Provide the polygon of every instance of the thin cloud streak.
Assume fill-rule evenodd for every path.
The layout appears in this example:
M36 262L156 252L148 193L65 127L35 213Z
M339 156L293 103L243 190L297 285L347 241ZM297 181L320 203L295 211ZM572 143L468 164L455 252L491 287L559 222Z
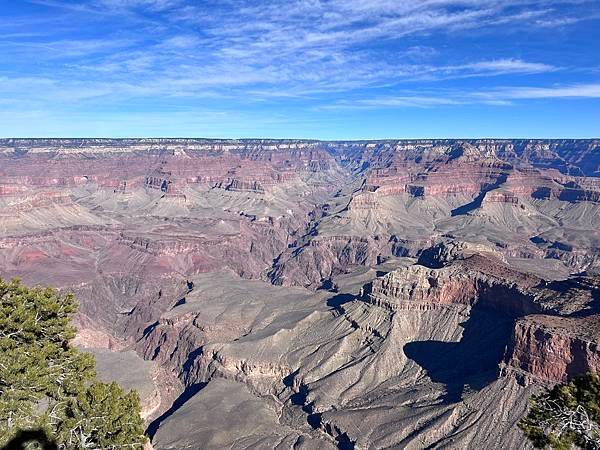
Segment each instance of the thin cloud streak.
M426 94L411 94L363 99L357 99L353 101L344 100L332 104L322 105L320 109L330 109L334 110L353 109L396 108L414 107L425 108L439 106L479 104L485 104L499 106L511 105L514 100L568 99L572 98L587 99L595 99L600 98L600 83L548 87L501 87L487 91L479 92L457 91L441 91L436 94L432 92Z

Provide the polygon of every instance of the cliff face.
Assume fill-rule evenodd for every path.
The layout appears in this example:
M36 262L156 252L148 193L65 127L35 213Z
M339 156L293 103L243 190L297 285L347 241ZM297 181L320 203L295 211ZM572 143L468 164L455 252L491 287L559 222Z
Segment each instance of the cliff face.
M516 374L523 383L565 381L574 375L599 370L600 352L598 345L600 329L596 300L600 294L600 285L596 278L576 279L548 283L533 275L516 272L507 265L497 260L470 254L464 259L457 259L439 268L429 268L419 265L392 272L375 280L364 288L363 296L365 301L394 311L407 310L426 310L455 305L467 305L473 308L493 311L514 321L511 337L506 340L506 349L502 362L498 360L503 372Z
M541 139L527 140L482 139L472 140L440 140L397 140L329 143L328 148L339 161L355 170L361 170L366 162L372 168L394 170L394 168L415 166L415 164L444 163L451 159L460 158L474 162L478 159L499 160L518 167L534 167L540 169L555 169L562 173L574 176L597 176L599 167L597 152L600 143L597 139L583 140L545 140Z
M600 324L597 317L578 318L532 315L517 321L507 351L504 370L508 372L514 371L518 377L529 383L539 380L547 382L564 382L574 376L588 372L598 373L600 369L600 351L598 347L598 333L600 329Z
M119 139L48 140L0 139L0 275L74 291L80 300L78 345L137 355L152 364L135 364L155 386L146 405L156 448L182 447L222 434L225 419L247 431L230 445L289 445L373 447L524 448L522 437L513 425L527 407L527 396L540 385L562 381L587 370L599 370L598 336L600 183L599 140L440 140L333 142L284 140ZM251 404L264 414L240 414ZM197 414L198 407L212 412L216 420ZM189 428L184 437L177 432L185 422Z

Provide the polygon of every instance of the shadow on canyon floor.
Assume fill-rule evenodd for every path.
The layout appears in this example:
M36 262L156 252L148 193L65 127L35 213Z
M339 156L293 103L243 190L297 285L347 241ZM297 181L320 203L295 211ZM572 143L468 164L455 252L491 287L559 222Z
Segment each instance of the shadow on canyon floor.
M357 299L357 296L347 293L337 294L327 300L326 304L330 307L337 309L344 304L352 301Z
M203 383L197 383L187 387L181 395L176 399L172 405L167 411L157 418L150 423L146 431L146 433L150 439L153 439L160 426L163 421L169 417L174 413L180 408L190 399L206 386L208 383L201 382Z
M451 216L453 217L461 215L465 215L475 210L481 206L483 201L485 197L488 192L501 186L507 179L507 175L503 174L493 183L488 186L484 189L470 202L454 209L451 212Z
M404 349L406 356L414 361L425 370L433 382L443 384L445 388L444 402L450 404L461 400L465 388L478 391L497 378L498 368L511 335L514 320L510 317L496 312L483 309L475 304L467 321L460 324L464 329L462 337L459 342L425 341L418 341L405 344Z

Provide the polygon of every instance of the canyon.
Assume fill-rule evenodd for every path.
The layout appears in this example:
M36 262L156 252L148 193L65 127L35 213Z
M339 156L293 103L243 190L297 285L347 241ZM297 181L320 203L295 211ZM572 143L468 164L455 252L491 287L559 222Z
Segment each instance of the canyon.
M353 141L165 139L0 139L0 276L74 292L80 303L75 344L97 356L99 377L139 390L149 434L154 449L219 448L357 448L531 448L515 424L526 412L529 397L543 388L600 367L600 140L503 140L497 139Z

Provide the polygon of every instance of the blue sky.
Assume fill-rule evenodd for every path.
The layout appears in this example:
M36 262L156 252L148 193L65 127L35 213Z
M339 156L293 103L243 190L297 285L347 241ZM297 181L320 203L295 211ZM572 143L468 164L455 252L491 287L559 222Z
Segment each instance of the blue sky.
M510 0L195 0L2 0L0 6L0 136L79 136L124 137L128 136L253 137L339 139L446 137L600 137L600 1Z

